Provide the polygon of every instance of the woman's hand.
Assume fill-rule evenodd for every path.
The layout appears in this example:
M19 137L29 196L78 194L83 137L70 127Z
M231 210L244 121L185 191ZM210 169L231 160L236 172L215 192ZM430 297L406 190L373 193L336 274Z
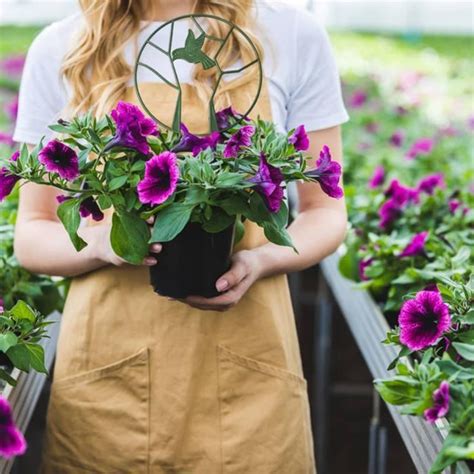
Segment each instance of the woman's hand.
M224 312L235 306L241 299L253 283L260 278L260 262L255 253L251 250L243 250L235 253L232 257L232 264L230 270L219 278L216 283L216 289L223 294L213 298L206 298L198 296L190 296L184 299L178 300L198 309Z
M111 224L99 224L90 228L96 231L91 243L94 247L94 252L97 258L104 262L104 263L120 267L129 263L117 255L113 250L110 241ZM162 249L162 245L159 243L154 243L149 246L150 253L155 255L149 255L144 258L142 264L146 266L153 266L157 264L156 254L160 253ZM147 221L149 225L153 225L153 217L151 220Z

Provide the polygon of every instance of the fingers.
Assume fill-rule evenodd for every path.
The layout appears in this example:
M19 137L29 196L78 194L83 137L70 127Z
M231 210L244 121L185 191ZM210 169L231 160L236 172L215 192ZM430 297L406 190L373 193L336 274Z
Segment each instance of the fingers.
M148 256L142 261L143 265L148 266L153 266L157 264L158 262L156 258L152 256Z
M158 243L152 243L149 247L150 252L155 253L160 253L162 249L162 244Z
M147 220L146 218L146 222L150 225L153 225L155 220L155 217L154 216L150 216Z
M242 261L234 261L234 262L230 270L219 278L216 283L216 288L219 292L223 292L229 290L239 284L248 274L248 269L246 264Z

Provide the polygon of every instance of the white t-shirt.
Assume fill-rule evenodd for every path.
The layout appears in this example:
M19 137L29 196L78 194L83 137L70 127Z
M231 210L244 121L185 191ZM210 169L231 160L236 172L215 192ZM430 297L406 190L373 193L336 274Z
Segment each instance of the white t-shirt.
M263 69L269 92L273 119L280 130L289 130L301 124L305 125L307 131L313 131L345 123L349 118L342 99L339 76L326 31L313 15L301 9L276 1L264 3L260 0L256 9L258 34L265 51ZM18 116L14 136L14 141L37 144L44 135L48 140L52 133L48 128L49 124L55 123L68 102L70 87L60 75L62 59L71 45L75 33L83 21L82 15L78 14L53 23L45 28L34 40L28 52L20 89ZM163 22L142 22L143 28L138 37L139 47ZM130 64L134 66L136 50L133 44L128 44L124 55ZM177 61L184 68L192 66L184 61ZM187 71L180 71L180 79L185 75Z

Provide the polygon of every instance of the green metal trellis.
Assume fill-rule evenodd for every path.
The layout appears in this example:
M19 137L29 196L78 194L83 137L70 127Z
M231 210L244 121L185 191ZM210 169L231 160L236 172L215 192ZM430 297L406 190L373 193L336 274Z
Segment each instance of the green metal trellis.
M141 47L135 66L134 77L135 89L139 102L148 115L163 127L179 132L180 128L182 111L182 89L174 62L181 59L193 64L201 64L205 69L218 68L218 73L216 83L209 101L209 127L211 131L218 130L214 100L221 81L226 74L237 74L257 64L258 69L258 83L255 97L248 109L242 116L247 116L255 106L261 93L263 78L262 63L257 49L247 33L239 27L228 20L211 14L190 14L175 18L165 23L154 30ZM138 72L140 67L144 67L152 72L166 84L177 90L178 95L172 124L171 126L161 121L147 106L141 94L138 79ZM222 70L217 59L222 49L234 31L239 32L250 45L255 54L255 59L240 68L229 70ZM167 79L159 71L140 60L147 46L151 46L169 58L176 85ZM200 34L197 38L192 29L189 29L184 47L172 49L175 23L183 20L191 20L198 30ZM199 22L198 18L213 19L227 24L231 27L223 39L212 35L208 35ZM167 51L154 42L153 38L162 30L170 25L170 33ZM212 58L206 55L201 49L206 38L220 43L218 50Z

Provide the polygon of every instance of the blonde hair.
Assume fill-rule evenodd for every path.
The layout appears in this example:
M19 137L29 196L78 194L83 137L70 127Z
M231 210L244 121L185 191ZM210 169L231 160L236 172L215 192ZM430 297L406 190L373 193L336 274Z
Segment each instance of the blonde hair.
M147 0L79 0L85 19L85 25L74 48L66 55L61 71L73 90L68 107L70 113L75 114L91 110L97 115L109 112L123 96L133 72L133 66L127 63L124 56L125 45L132 38L136 38L141 28L141 22L145 17ZM225 18L240 27L253 41L261 58L263 53L260 43L252 32L253 20L250 12L254 0L196 0L193 13L211 14ZM219 54L219 63L223 70L240 59L244 65L255 59L255 52L241 34L234 30ZM193 77L199 98L204 102L208 101L217 78L216 67L206 71L201 67L194 67ZM242 73L237 80L226 81L225 85L220 85L215 100L216 108L230 105L229 92L234 88L248 84L255 79L255 70L249 68ZM211 19L207 23L206 34L223 38L226 33L225 24ZM215 41L206 41L202 50L208 54L215 53L216 47Z

